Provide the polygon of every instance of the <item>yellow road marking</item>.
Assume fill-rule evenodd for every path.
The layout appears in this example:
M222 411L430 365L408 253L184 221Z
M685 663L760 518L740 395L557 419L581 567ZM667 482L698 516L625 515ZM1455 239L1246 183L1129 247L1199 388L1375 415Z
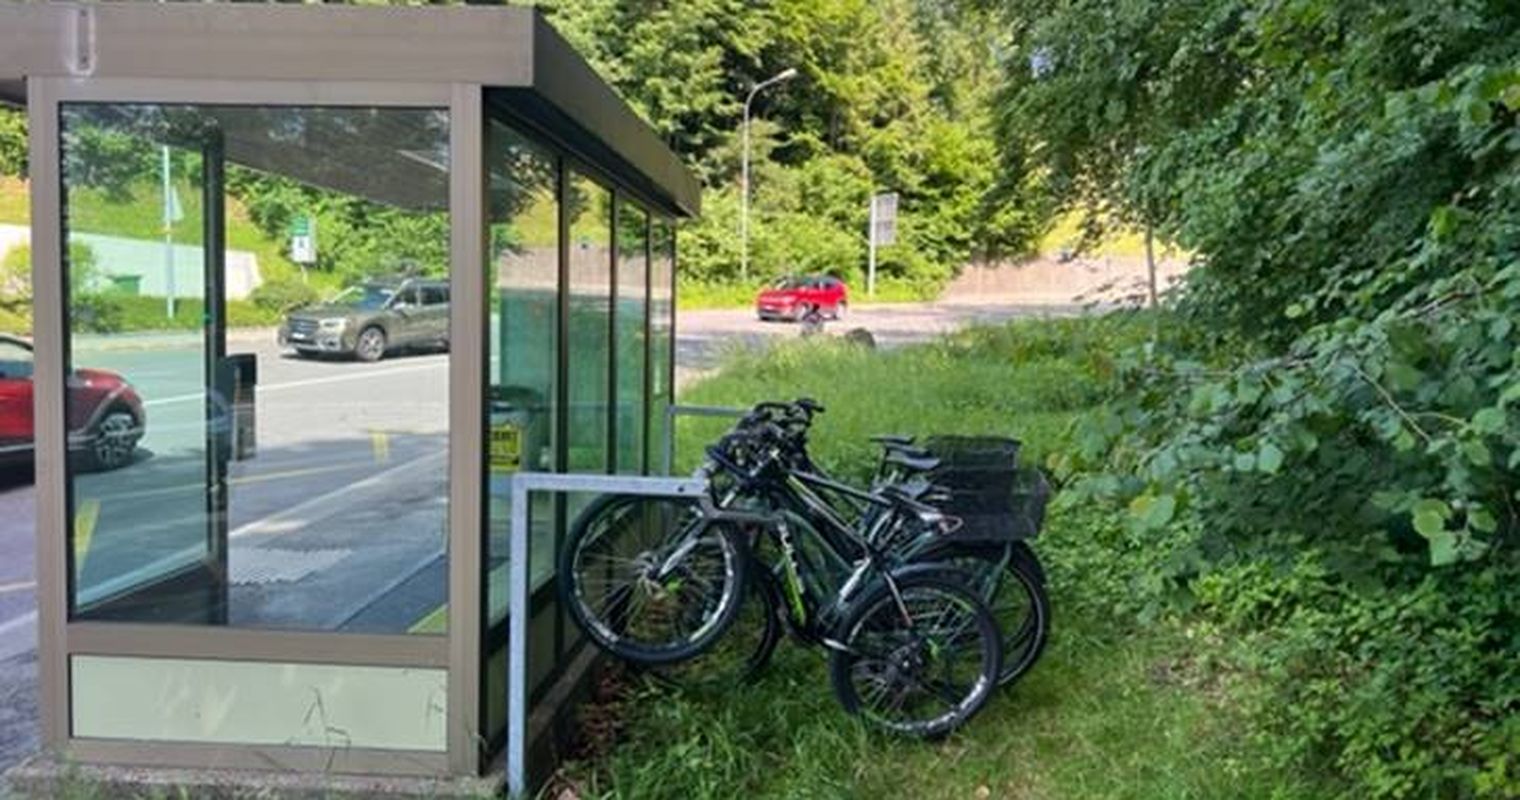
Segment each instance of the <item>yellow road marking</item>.
M377 463L383 463L389 461L390 449L390 434L384 431L372 430L371 435L374 458Z
M100 504L98 500L89 499L81 502L76 510L76 515L74 527L74 559L76 574L82 570L89 551L92 538L99 516Z
M409 628L409 634L443 634L447 632L448 620L448 610L447 605L443 605L433 611Z

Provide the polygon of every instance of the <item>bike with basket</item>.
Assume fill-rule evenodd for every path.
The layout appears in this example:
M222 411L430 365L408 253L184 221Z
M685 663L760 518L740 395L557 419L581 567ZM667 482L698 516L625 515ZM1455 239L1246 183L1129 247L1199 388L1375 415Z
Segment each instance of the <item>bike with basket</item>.
M701 472L711 490L696 502L607 497L587 508L573 525L560 563L561 590L573 616L601 648L642 666L689 662L724 637L745 600L763 604L764 636L748 660L751 673L765 665L783 630L829 651L834 689L846 708L899 733L935 737L963 724L986 702L994 685L1012 682L1034 664L1049 632L1049 612L1042 571L1027 540L1039 531L1049 487L1038 472L1018 468L1016 441L985 437L933 437L918 445L899 436L883 439L882 467L869 490L854 487L826 476L811 459L806 439L821 405L804 399L793 403L761 403L713 446Z

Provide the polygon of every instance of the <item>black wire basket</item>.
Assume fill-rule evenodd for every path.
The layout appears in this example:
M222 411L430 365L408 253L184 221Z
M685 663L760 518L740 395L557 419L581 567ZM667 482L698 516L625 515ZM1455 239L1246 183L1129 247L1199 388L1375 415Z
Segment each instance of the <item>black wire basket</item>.
M930 474L930 480L947 495L940 508L947 514L961 520L961 526L951 533L952 538L982 541L1003 541L1034 538L1042 526L1051 488L1044 474L1036 468L1020 468L1018 461L1020 443L1015 439L1000 437L935 436L925 440L925 447L942 462Z

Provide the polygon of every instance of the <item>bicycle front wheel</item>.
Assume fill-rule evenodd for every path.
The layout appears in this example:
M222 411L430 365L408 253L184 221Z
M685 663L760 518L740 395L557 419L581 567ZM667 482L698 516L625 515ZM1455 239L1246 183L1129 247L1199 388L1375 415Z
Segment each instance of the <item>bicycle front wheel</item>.
M599 647L632 663L647 665L668 664L696 657L717 642L733 622L744 597L748 560L741 535L728 523L707 519L692 499L608 495L592 503L576 519L562 548L558 572L561 598L573 618Z
M986 703L998 683L1002 649L1000 636L994 617L977 596L947 574L938 572L901 577L896 582L896 593L884 582L852 604L840 626L838 640L844 646L831 656L831 679L836 695L845 709L895 733L922 738L940 737L967 723Z

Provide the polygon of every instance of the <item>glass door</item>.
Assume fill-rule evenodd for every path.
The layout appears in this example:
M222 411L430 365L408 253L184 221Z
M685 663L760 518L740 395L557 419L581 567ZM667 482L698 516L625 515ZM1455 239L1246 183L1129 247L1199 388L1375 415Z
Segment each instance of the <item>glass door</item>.
M61 114L69 332L67 385L68 467L71 510L72 611L75 618L217 624L226 620L227 460L232 452L223 291L223 163L220 137L184 108L165 106L66 105Z

